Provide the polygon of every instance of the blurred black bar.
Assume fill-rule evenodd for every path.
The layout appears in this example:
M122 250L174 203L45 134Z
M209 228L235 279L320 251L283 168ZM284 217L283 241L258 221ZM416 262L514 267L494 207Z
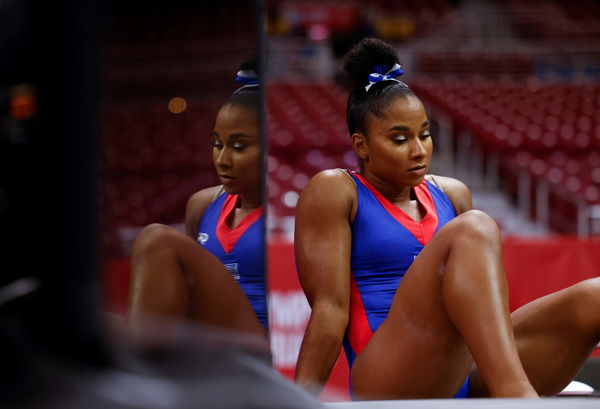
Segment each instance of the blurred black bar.
M1 109L0 156L0 290L10 289L10 283L26 278L40 287L28 295L15 295L0 306L2 325L0 337L1 380L11 380L6 384L1 381L6 392L18 393L10 386L20 387L20 382L31 383L31 369L37 355L51 355L82 364L101 364L108 359L98 317L97 252L97 175L96 154L98 86L98 53L100 32L105 11L102 1L86 0L59 2L8 0L0 3L0 14L11 29L0 41L1 78L0 83L4 103ZM9 110L13 89L23 84L33 90L36 108L32 116L25 119L15 117Z

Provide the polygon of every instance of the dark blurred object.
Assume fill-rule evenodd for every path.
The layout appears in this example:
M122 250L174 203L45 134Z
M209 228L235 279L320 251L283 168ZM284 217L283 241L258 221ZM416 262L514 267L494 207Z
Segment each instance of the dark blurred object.
M186 97L196 97L220 95L224 97L235 89L232 79L244 53L256 51L256 1L226 0L215 2L202 2L186 0L158 1L130 1L123 2L115 1L111 9L106 30L106 39L101 51L105 61L102 71L105 99L110 102L127 100L139 103L145 99L170 98L176 93Z
M586 361L580 371L575 378L576 381L582 382L594 388L597 396L600 396L600 357L589 357Z
M33 369L39 356L51 356L58 360L84 365L99 366L109 362L108 355L98 318L96 267L97 206L96 201L96 135L98 40L104 14L102 3L94 0L69 1L58 4L31 0L8 0L0 3L0 14L3 28L0 40L0 238L0 319L0 396L7 399L33 395L38 387Z
M164 344L160 333L171 330L158 326L148 334L144 347L132 348L122 342L114 346L114 364L101 369L69 364L46 356L36 361L35 370L36 380L45 386L34 395L24 396L13 407L26 408L100 408L104 409L131 408L163 409L204 408L218 409L223 408L316 408L322 406L317 400L286 380L271 368L268 346L264 339L240 334L195 327L182 328L176 341ZM119 340L125 339L121 333Z
M0 401L2 407L44 408L306 408L319 406L318 402L284 379L272 369L266 341L246 340L240 335L187 328L174 343L134 349L124 343L110 344L99 320L97 272L97 135L99 40L106 17L105 4L99 0L72 0L63 3L7 0L0 2L0 14L5 36L0 37L0 60L2 64L0 90L0 326Z

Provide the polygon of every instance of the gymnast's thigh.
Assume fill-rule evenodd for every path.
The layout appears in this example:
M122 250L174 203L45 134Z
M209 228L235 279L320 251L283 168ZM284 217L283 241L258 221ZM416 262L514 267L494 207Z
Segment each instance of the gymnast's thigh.
M187 307L187 319L192 322L260 335L266 334L255 314L250 302L240 287L218 258L201 246L188 236L168 226L152 225L144 229L134 246L136 263L145 274L146 281L153 280L154 294L147 294L148 297L154 297L164 289L162 283L177 279L185 290L171 296L183 297ZM166 300L170 303L177 300Z
M181 255L180 263L184 269L190 290L189 299L190 304L189 309L191 320L210 325L220 326L236 330L263 335L265 331L260 324L248 299L240 287L220 261L212 254L184 235L181 235L180 247Z
M357 398L369 398L388 397L401 398L452 397L463 384L473 362L470 354L461 336L451 322L445 310L442 283L449 246L449 235L435 235L425 247L410 267L397 290L388 317L379 327L365 348L355 360L352 371L352 382L353 392Z

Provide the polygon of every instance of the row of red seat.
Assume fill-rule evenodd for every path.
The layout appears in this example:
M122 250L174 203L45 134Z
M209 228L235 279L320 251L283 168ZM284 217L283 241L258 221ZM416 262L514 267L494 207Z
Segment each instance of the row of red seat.
M516 193L517 181L511 175L516 169L532 178L534 187L539 182L546 182L550 187L549 195L544 199L552 215L548 221L552 228L565 232L576 232L582 202L591 205L600 203L600 84L570 84L554 83L542 84L537 81L510 81L491 83L484 81L422 78L413 88L421 95L451 115L458 130L468 130L472 137L472 142L482 148L486 155L495 155L500 157L500 171L506 185ZM532 200L537 200L537 191L533 186L530 194Z
M123 174L111 179L105 179L101 186L101 209L102 243L105 251L117 255L122 254L123 249L118 232L122 227L140 227L157 222L167 224L177 224L183 222L186 201L192 194L201 188L219 184L212 170L202 170L196 169L193 173L183 174L179 172L163 173L159 175L146 175L137 173Z
M485 143L498 151L508 152L525 149L550 152L557 150L567 151L577 154L593 149L600 149L600 100L600 85L590 85L570 86L563 90L561 84L538 85L534 87L528 87L526 82L503 84L494 86L474 84L466 80L454 80L450 82L428 78L422 80L413 88L452 115L462 127L469 129Z
M589 203L600 204L600 152L592 152L579 156L566 156L563 152L557 151L548 155L532 153L527 151L520 151L511 158L521 169L529 173L535 177L540 178L554 185L558 185L568 194L574 194L582 198Z
M150 3L141 8L126 2L118 3L111 7L108 41L111 44L134 42L139 43L141 39L148 43L155 43L168 42L175 46L183 41L190 42L196 40L197 47L210 47L215 41L206 41L207 38L215 39L226 38L248 37L256 32L255 4L251 2L224 2L207 3L205 2L174 5L163 3ZM219 49L227 48L227 43L219 43Z
M559 39L590 39L597 38L600 34L600 5L595 0L581 0L575 8L571 2L563 0L543 0L524 3L520 0L511 0L498 2L509 11L512 18L513 25L523 37L529 38L554 40Z
M346 95L332 84L307 83L305 84L271 84L268 89L268 113L267 124L269 139L269 150L275 153L288 150L292 145L294 150L302 150L317 147L323 150L334 151L348 146L349 139L345 122L345 103Z
M174 114L168 110L168 101L146 101L135 104L131 103L112 104L101 111L101 138L102 142L101 161L102 170L101 201L102 242L104 251L118 255L124 252L119 231L123 227L143 226L155 222L170 224L182 222L186 202L190 195L201 188L217 184L211 153L213 118L218 109L217 98L211 100L187 100L187 110L179 114Z
M489 52L474 53L474 52L465 53L455 52L438 52L432 53L424 52L420 52L416 62L419 72L433 74L438 73L451 74L449 73L462 74L476 73L497 74L510 74L529 75L533 73L535 66L534 59L530 52L511 52L507 53Z
M295 201L291 198L297 198L310 178L323 169L341 168L354 170L358 169L358 158L352 149L348 149L330 153L314 148L308 151L299 151L292 155L283 155L269 156L268 167L268 196L273 212L272 217L285 217L294 216L295 210Z
M425 35L429 32L434 31L439 25L444 23L453 17L456 13L456 4L446 0L431 0L426 2L418 0L407 0L400 2L392 0L374 0L361 6L369 8L366 14L378 16L379 17L371 19L377 22L376 27L377 34L382 38L395 39L404 39L408 36L418 36Z
M340 167L354 169L357 165L356 157L351 148L345 117L347 93L332 83L273 83L268 86L268 110L267 127L269 143L268 184L270 229L275 233L288 232L292 226L287 222L293 218L297 199L304 186L313 175L324 169Z

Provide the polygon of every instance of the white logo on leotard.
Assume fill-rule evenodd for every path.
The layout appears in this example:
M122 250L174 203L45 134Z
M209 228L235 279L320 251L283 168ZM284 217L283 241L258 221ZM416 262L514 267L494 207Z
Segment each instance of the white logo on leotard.
M208 240L209 239L209 235L206 233L204 233L200 232L197 240L201 245L205 245L205 244Z
M231 263L227 264L224 264L225 267L231 274L236 281L236 282L239 281L240 276L238 272L238 263Z

